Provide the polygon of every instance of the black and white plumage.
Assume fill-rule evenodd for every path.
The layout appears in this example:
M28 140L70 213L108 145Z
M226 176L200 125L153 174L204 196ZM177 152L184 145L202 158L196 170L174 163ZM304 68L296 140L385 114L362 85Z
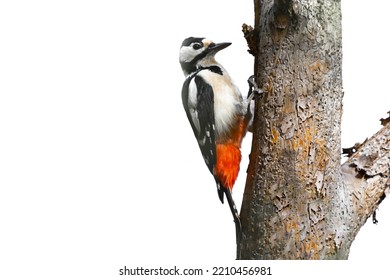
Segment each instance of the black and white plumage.
M214 57L217 52L229 46L232 43L225 43L215 44L210 39L191 37L183 41L180 51L180 63L184 74L186 78L182 88L182 97L183 105L207 166L212 174L216 161L215 140L228 138L231 128L235 124L237 117L245 114L246 110L240 91L233 82L228 73L221 64L216 61Z
M187 78L183 86L182 95L182 100L187 116L197 140L206 164L210 172L213 173L213 169L216 163L215 129L214 112L213 108L214 106L214 95L212 87L204 81L202 77L194 75L195 76ZM193 88L190 90L190 83L194 82ZM196 102L192 98L196 95Z
M190 37L184 40L180 49L180 63L184 74L186 78L182 88L182 102L188 119L192 128L205 162L209 170L214 177L218 188L218 194L222 203L225 194L236 225L236 237L238 246L241 234L241 225L238 213L232 197L232 188L238 175L241 156L240 148L242 140L247 131L248 124L251 118L251 113L248 109L251 98L243 100L240 92L223 66L216 61L214 57L217 52L229 46L232 43L224 43L216 44L205 38ZM237 248L237 258L239 258L239 248Z

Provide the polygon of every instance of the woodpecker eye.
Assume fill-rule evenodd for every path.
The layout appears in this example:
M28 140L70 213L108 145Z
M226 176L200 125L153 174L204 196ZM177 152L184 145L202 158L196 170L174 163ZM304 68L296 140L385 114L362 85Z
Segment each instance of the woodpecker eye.
M198 49L202 48L202 44L200 43L193 43L192 47L193 47L194 50L198 50Z

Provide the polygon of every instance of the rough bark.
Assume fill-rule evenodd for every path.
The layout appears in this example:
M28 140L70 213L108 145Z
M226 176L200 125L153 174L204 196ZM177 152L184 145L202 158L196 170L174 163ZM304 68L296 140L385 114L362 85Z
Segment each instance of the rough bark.
M350 208L353 218L349 223L350 229L350 236L351 240L348 240L350 244L358 231L377 208L380 202L385 198L385 194L389 191L390 183L390 124L388 121L383 128L373 136L362 144L355 145L355 151L350 157L342 166L342 171L343 177L348 193L352 198Z
M253 30L245 25L244 32L251 52L255 57L255 75L257 83L265 92L256 102L253 141L247 180L241 211L242 232L241 247L241 259L347 259L351 244L360 228L375 209L385 191L389 172L389 137L388 128L363 145L345 164L341 165L340 127L342 112L342 61L341 12L340 1L332 0L305 1L299 0L255 0L255 26Z

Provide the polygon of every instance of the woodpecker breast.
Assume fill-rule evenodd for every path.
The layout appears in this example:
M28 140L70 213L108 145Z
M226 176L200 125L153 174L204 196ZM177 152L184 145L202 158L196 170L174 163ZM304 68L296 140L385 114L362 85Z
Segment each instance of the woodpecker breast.
M205 82L211 86L214 94L214 107L215 127L217 139L225 134L227 134L235 123L237 117L241 115L243 111L242 104L242 98L240 93L237 87L232 83L231 79L226 71L222 66L218 65L221 70L222 74L207 70L199 71L198 76L202 77ZM194 96L190 96L190 100L195 100ZM189 91L195 94L195 91ZM192 87L193 85L189 85Z

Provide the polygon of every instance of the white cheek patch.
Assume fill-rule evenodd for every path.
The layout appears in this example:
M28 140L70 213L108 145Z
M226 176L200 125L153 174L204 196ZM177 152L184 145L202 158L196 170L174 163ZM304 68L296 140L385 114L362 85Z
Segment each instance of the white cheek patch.
M179 56L180 62L190 62L198 55L203 51L203 48L202 48L198 50L195 50L191 47L193 46L183 46L180 50L180 54Z
M210 39L202 39L203 47L199 49L195 50L192 46L193 45L187 46L185 46L181 47L179 56L180 62L188 62L186 63L193 61L195 57L202 53L204 51L209 47L209 45L213 43Z

